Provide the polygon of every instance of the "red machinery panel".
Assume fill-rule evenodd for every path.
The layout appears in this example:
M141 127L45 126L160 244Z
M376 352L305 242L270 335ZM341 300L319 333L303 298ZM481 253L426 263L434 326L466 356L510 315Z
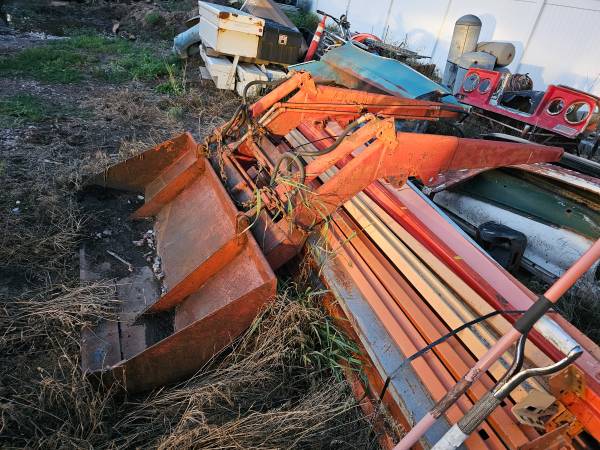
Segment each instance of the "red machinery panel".
M456 97L463 103L538 127L561 135L570 138L575 138L595 125L597 120L599 99L589 94L561 85L550 85L545 92L532 90L524 91L508 91L507 86L511 74L475 68L470 68Z

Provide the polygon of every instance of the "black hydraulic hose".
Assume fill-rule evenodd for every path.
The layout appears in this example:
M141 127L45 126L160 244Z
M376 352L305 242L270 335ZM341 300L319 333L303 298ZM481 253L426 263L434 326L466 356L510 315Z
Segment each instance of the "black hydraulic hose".
M254 86L259 85L267 86L273 88L277 87L285 81L287 81L287 78L283 78L279 80L268 81L270 80L255 80L250 82L246 84L242 93L242 104L247 106L247 94L250 88Z
M525 310L496 310L463 324L424 347L412 355L403 360L400 364L386 379L383 387L379 395L379 400L382 400L386 392L393 377L404 367L409 363L422 356L434 348L465 329L470 328L479 323L490 319L501 314L523 314ZM518 344L516 358L520 352L522 353L526 339L524 339L523 342ZM512 364L518 363L517 358ZM520 358L522 367L522 355Z
M281 164L285 161L291 161L297 166L299 173L299 183L304 184L306 176L305 175L305 170L304 166L299 158L296 154L289 152L284 152L281 156L277 162L272 173L270 181L270 186L274 186L276 181L277 176L281 168Z
M259 85L265 85L269 86L273 88L281 84L288 79L283 78L280 80L273 81L261 80L255 80L248 83L245 85L242 95L242 103L238 107L234 113L232 117L223 128L221 133L224 137L229 131L238 118L241 118L241 124L245 123L249 119L248 112L248 100L247 95L248 91L252 86Z
M321 150L317 150L313 151L307 150L297 152L298 155L307 156L321 156L329 153L336 149L347 136L349 133L355 129L362 123L366 120L363 116L350 123L343 131L332 145L326 148Z

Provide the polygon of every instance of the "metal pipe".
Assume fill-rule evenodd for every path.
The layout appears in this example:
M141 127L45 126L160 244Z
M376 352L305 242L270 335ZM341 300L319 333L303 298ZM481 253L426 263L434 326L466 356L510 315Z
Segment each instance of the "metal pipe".
M426 432L440 416L444 414L447 410L479 377L483 373L523 334L517 328L512 328L509 332L499 339L488 351L450 391L416 424L394 448L394 450L409 450ZM600 238L589 248L587 252L548 289L544 295L545 299L551 303L555 303L600 257ZM538 301L530 307L529 311L534 311Z

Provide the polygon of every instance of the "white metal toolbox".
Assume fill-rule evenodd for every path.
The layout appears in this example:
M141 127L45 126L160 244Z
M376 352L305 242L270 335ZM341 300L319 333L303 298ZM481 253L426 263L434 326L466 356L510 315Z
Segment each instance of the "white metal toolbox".
M230 7L199 1L199 10L200 14L199 31L201 39L204 45L212 48L221 54L236 55L252 58L256 58L259 44L259 39L263 34L265 23L264 19L259 18Z

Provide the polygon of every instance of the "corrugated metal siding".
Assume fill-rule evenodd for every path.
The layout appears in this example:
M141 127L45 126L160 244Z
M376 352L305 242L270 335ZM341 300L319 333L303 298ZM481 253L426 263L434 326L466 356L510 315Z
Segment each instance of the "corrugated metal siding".
M410 48L429 56L443 70L455 21L464 14L475 14L482 20L483 24L480 40L512 41L517 49L515 62L508 68L513 71L530 72L534 80L536 89L544 89L547 84L565 84L600 95L600 0L419 0L314 0L314 6L337 15L347 12L353 30L370 32L385 37L387 42L401 42L406 40Z
M590 8L586 9L576 6L555 3L546 3L542 11L537 25L532 34L531 39L519 67L519 71L529 72L533 79L535 85L540 85L561 83L583 90L600 94L600 2L593 2L597 9Z

